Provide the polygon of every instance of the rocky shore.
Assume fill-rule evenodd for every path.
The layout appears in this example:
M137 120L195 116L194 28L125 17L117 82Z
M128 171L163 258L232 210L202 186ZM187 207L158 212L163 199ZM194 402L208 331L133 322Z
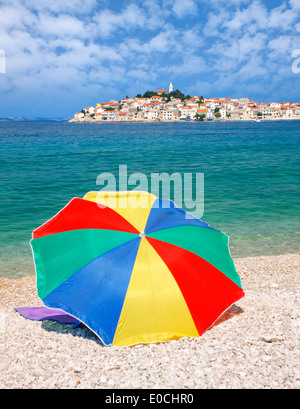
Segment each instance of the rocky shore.
M257 122L257 120L255 119L231 119L233 118L206 120L201 121L189 120L164 120L150 119L144 120L140 119L128 120L96 120L88 117L77 119L73 118L65 122L72 123L95 123L99 124L104 123L174 123L172 122L179 123L189 123L200 122L198 123L207 122L209 123L214 122ZM295 116L293 117L285 117L265 118L261 119L258 122L265 122L287 120L300 120L300 116Z
M298 389L300 385L300 357L299 350L300 328L300 254L289 255L242 258L235 260L237 270L241 277L246 296L236 304L229 319L224 320L209 330L200 338L182 339L165 343L144 345L127 348L103 347L98 339L86 328L75 328L71 325L63 325L50 320L41 322L27 320L14 310L15 307L36 306L43 305L36 295L35 276L14 280L0 278L0 389L25 389L29 388L48 389L72 388L131 389L162 389L245 388Z

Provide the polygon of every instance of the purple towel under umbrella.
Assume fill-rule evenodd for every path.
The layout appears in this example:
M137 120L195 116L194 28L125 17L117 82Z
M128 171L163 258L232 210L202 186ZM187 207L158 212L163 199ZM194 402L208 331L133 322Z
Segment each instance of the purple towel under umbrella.
M44 320L54 320L66 324L75 324L79 323L77 319L69 315L62 311L57 309L53 309L45 307L23 307L14 309L20 313L20 314L26 318L39 321Z

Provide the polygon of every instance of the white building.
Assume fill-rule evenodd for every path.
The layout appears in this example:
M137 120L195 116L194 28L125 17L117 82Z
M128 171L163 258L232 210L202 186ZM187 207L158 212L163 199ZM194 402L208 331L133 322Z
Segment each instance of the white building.
M167 104L175 104L180 105L182 102L180 98L177 98L171 97L170 102Z
M109 120L114 121L117 119L117 112L115 111L109 111Z
M194 119L197 111L197 107L187 106L182 106L179 108L180 112L180 119Z
M144 118L146 119L153 120L157 120L159 117L159 110L152 109L150 110L145 112L144 114Z
M214 115L212 110L209 109L207 110L206 119L211 120L213 119Z
M94 114L95 112L95 108L92 106L82 109L86 112L84 113Z
M219 112L221 115L221 119L226 119L226 109L222 108L220 108Z
M105 109L100 106L101 107L97 107L94 109L94 113L96 114L101 113L105 111Z
M141 107L139 107L142 112L148 111L150 106L150 103L145 103L141 105L139 106Z
M126 98L122 98L121 102L122 104L126 104L128 105L132 104L133 101L134 103L134 99L127 97Z
M205 118L209 118L208 117L209 112L208 109L204 108L200 108L200 110L199 108L197 112L199 116L200 115L205 115Z
M273 102L271 103L270 104L271 109L272 108L278 109L282 106L280 105L282 104Z
M127 121L128 119L128 112L124 111L121 111L118 113L118 117L119 121Z
M78 112L74 114L74 118L77 119L79 119L84 118L84 114L82 112Z
M262 114L262 118L274 118L279 117L279 110L274 108L266 107L265 107L261 110Z
M103 120L102 117L102 113L96 113L94 116L94 120L97 121L102 121Z
M205 100L206 107L214 110L217 106L217 105L214 101L210 100Z
M294 110L291 108L289 107L285 109L284 115L288 117L289 116L294 116Z
M166 108L168 109L164 109L161 114L161 119L167 121L172 121L179 120L180 116L180 114L178 109L170 108Z

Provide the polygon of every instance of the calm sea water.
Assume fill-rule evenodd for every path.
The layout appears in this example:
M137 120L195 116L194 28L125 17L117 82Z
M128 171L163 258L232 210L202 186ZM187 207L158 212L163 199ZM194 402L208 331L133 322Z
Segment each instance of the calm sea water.
M39 123L22 123L0 122L0 192L1 196L0 213L0 260L0 276L13 278L34 273L30 244L31 232L54 215L74 197L81 197L90 190L98 190L96 179L101 172L109 172L118 175L119 164L127 164L129 175L135 172L142 172L149 176L153 173L200 172L205 174L205 210L202 219L230 236L230 248L233 257L300 252L300 196L299 185L300 121L276 121L257 123L247 122L217 123L99 124Z

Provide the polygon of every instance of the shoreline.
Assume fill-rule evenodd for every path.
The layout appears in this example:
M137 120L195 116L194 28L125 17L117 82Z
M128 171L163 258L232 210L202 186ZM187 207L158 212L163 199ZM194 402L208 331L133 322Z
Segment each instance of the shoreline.
M84 118L78 119L73 118L73 119L66 121L66 123L124 123L180 123L207 123L230 122L258 122L254 119L229 119L207 120L168 120L122 120L118 121L112 120L97 120ZM259 122L267 122L273 121L300 120L300 115L299 117L279 118L268 118L260 119Z
M124 348L113 347L103 347L96 337L86 328L73 329L72 325L62 325L52 321L30 321L21 316L13 308L43 305L36 293L35 275L16 279L0 278L0 327L1 363L0 388L35 388L39 389L90 388L164 389L166 388L211 389L232 388L239 389L274 388L297 389L300 385L299 347L300 325L299 299L300 295L300 253L275 256L263 256L233 259L241 279L246 296L235 304L242 312L212 328L199 338L183 338L177 341Z

